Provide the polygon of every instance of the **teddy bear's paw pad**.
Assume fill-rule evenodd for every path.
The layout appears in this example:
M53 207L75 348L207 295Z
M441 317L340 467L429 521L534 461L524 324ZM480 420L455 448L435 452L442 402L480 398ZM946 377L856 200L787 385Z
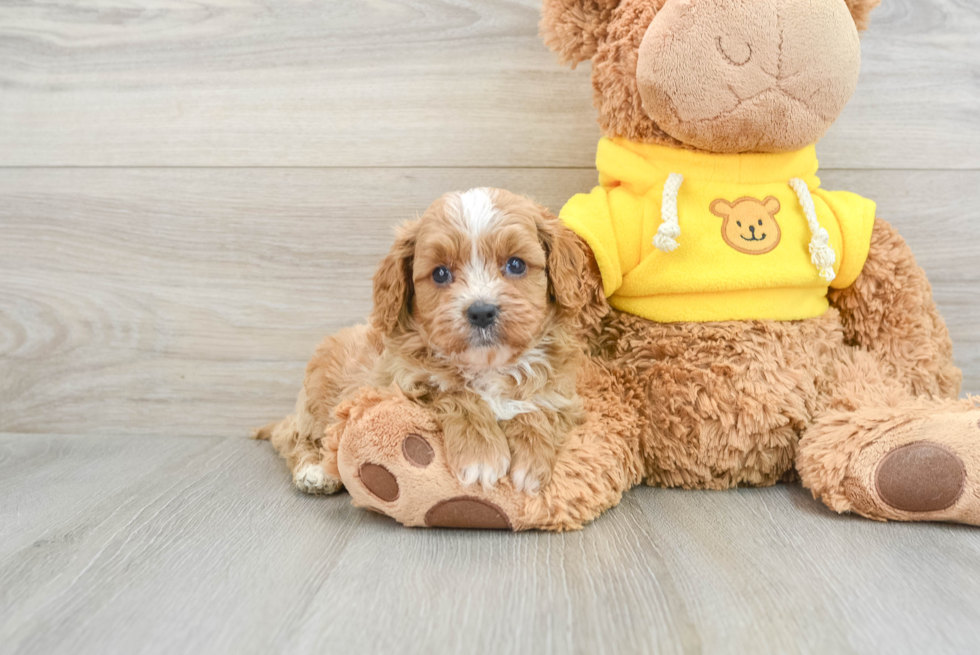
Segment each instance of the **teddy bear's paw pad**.
M405 459L412 465L419 468L425 468L434 461L435 454L433 449L429 442L419 435L415 434L410 434L402 441L402 452Z
M878 495L884 502L895 509L912 512L928 512L945 510L954 505L963 493L967 479L965 466L962 460L946 446L926 441L920 441L897 447L886 454L878 464L875 474L875 484Z
M297 470L293 477L294 484L297 488L305 493L312 494L333 494L339 491L342 485L340 481L329 476L320 464L308 464Z
M376 497L386 502L392 502L398 499L400 492L398 483L394 475L385 467L377 464L365 463L359 468L359 478L364 487Z
M444 500L438 503L428 510L425 516L425 523L428 527L439 528L513 530L513 528L509 518L499 506L487 500L474 497L463 496Z

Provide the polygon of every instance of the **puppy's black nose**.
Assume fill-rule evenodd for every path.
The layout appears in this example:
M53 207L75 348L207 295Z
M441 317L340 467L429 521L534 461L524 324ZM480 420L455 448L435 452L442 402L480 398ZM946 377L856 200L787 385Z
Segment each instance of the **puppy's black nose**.
M466 311L468 322L475 327L482 328L488 327L494 323L499 313L499 307L490 304L482 303L474 303Z

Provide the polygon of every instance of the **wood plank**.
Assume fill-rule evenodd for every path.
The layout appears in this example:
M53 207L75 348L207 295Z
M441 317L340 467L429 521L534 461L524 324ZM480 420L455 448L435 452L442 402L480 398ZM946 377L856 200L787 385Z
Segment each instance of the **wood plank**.
M33 432L233 436L290 411L310 352L324 335L361 320L370 309L370 279L375 266L391 243L390 226L422 209L444 190L487 184L529 193L555 209L574 193L594 184L590 171L473 169L239 170L0 170L0 362L0 431ZM936 296L955 336L957 359L966 372L965 391L980 392L980 305L974 299L980 276L975 265L980 172L833 171L824 176L826 186L848 188L880 200L880 213L901 228L934 282Z
M9 653L105 652L228 652L255 649L275 634L275 625L303 607L302 598L316 588L335 563L364 516L341 497L326 503L292 489L285 467L266 443L247 440L105 438L56 437L49 446L61 456L48 465L28 456L22 465L33 468L34 485L14 484L3 494L34 519L0 535L0 642ZM119 477L130 475L129 468L147 468L144 458L156 455L170 451L151 474L123 482ZM34 439L7 435L0 442L15 459ZM48 497L77 496L84 507L48 503ZM70 477L44 475L75 464L87 464ZM5 552L9 541L30 544ZM119 451L116 456L104 457L107 451Z
M0 559L19 549L48 548L54 543L73 543L90 529L79 524L76 531L43 538L38 530L42 527L82 513L99 500L124 496L163 471L173 473L195 458L200 457L219 442L220 438L208 437L190 440L133 437L128 439L90 439L86 437L34 438L0 436L0 496L5 500L0 505ZM4 594L12 592L4 587Z
M973 580L980 573L975 564L980 535L976 529L962 526L870 522L859 517L834 515L800 486L794 485L763 489L745 489L734 492L698 492L692 495L657 489L634 490L625 498L629 508L639 508L650 527L643 527L641 538L656 545L664 567L674 579L693 623L701 628L703 652L809 653L948 652L973 652L980 637L980 598L958 580Z
M562 70L536 36L539 0L306 0L205 0L192 4L134 0L121 7L103 3L5 3L0 11L0 166L508 166L592 167L597 136L588 64L575 71ZM966 0L890 0L874 14L873 28L864 39L864 65L858 93L822 144L825 167L980 169L980 134L975 117L980 98L980 5Z
M678 653L974 652L980 647L979 530L959 526L883 523L833 515L796 486L722 492L637 489L585 531L563 535L407 530L382 517L350 508L347 496L312 498L290 489L285 467L266 444L244 440L0 435L0 452L34 482L3 488L4 498L37 518L0 531L0 641L9 653L204 652L492 652L525 653L637 652ZM160 455L152 474L125 480L129 467L144 468L147 455ZM40 439L52 458L35 457ZM60 473L80 463L72 477ZM76 497L69 506L52 501Z

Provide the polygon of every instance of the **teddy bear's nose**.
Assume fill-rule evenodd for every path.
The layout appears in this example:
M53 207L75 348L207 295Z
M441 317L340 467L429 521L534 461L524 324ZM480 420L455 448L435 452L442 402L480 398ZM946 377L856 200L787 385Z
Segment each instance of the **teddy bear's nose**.
M749 227L751 233L754 234L755 230L755 226L751 225Z

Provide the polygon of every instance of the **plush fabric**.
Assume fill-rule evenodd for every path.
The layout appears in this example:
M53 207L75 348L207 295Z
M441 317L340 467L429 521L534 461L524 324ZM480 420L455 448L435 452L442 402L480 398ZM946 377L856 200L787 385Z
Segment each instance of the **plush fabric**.
M623 493L638 483L693 489L722 489L799 480L832 511L850 511L875 520L950 521L980 525L980 399L959 399L961 374L952 361L952 344L927 280L902 237L880 217L871 222L872 205L853 196L828 194L817 188L815 158L799 172L814 199L820 224L840 231L828 241L838 256L835 284L819 286L830 308L804 319L659 322L613 308L590 337L590 357L576 379L588 415L560 453L552 481L536 496L518 493L507 478L488 490L462 486L446 467L439 429L426 410L392 390L367 389L342 408L324 440L325 458L332 458L354 502L413 526L577 530L619 501ZM793 161L837 116L853 85L855 29L865 29L873 0L545 0L541 28L546 43L567 63L592 58L594 100L603 132L632 164L621 170L600 152L601 186L595 200L574 200L566 217L594 248L607 294L616 302L645 255L667 262L708 244L693 220L716 221L716 248L723 220L760 207L736 206L740 189L773 216L787 235L801 223L790 191L781 186L794 165L769 179L774 162ZM748 164L715 205L712 166L737 152L782 152L788 155L739 158L739 162L767 161L762 182L746 176L757 167ZM668 213L652 211L674 171L686 175L678 191L677 231L659 229ZM757 90L744 114L726 112L726 88L739 97ZM769 89L754 88L773 65L773 47L778 51ZM669 81L659 92L643 87L658 76ZM702 257L705 270L725 263L724 258ZM695 213L685 203L686 192L699 199ZM795 94L801 106L789 111L785 98ZM758 71L739 72L757 56ZM783 237L802 243L802 233ZM720 271L704 270L704 280Z
M761 319L794 320L819 316L828 309L827 287L844 288L852 284L866 261L875 215L875 203L848 192L833 192L820 189L814 147L781 154L720 155L631 142L620 139L602 139L596 160L601 184L590 193L574 196L561 211L562 220L590 245L602 273L604 291L613 307L654 321L663 322ZM835 279L828 285L812 262L808 246L812 236L799 199L787 181L801 177L810 189L821 226L828 230L830 245L836 254ZM654 246L654 236L663 221L661 206L665 183L671 173L684 175L676 205L680 231L674 251L662 252Z
M764 0L756 3L731 0L621 0L612 11L590 14L590 48L580 50L579 60L592 56L593 100L602 132L636 141L723 152L796 150L819 140L855 89L860 65L857 29L867 29L870 12L880 0L850 0L846 3L855 23L842 23L842 0ZM540 28L549 46L560 53L576 41L569 36L569 19L594 3L586 0L563 0L547 3ZM765 55L779 66L759 70L752 62L739 66L727 60L740 61L751 46L754 61ZM655 24L661 9L666 6L673 20ZM663 64L658 57L684 48L686 58L667 57ZM688 79L687 96L671 95ZM666 52L654 37L646 38L651 29L659 32ZM711 25L716 15L725 16L725 26ZM698 17L690 16L680 32L681 18L696 11ZM760 22L759 15L767 13L778 18ZM638 65L643 44L646 48L643 67ZM723 111L737 102L739 106L736 112ZM678 115L674 101L686 110ZM562 25L564 38L555 37Z
M507 515L509 529L577 530L619 501L623 493L642 480L651 485L689 489L717 489L770 485L799 476L806 487L835 511L853 511L877 520L949 520L980 524L980 498L976 472L980 466L980 402L957 399L960 377L952 362L949 337L932 301L913 302L928 293L928 284L903 240L880 218L875 224L868 264L853 286L833 297L836 302L823 316L801 321L738 321L707 323L657 323L617 311L610 312L593 343L594 357L580 376L578 387L588 412L587 423L573 432L557 464L553 480L537 498L515 493L508 479L490 491L462 486L450 473L437 449L433 467L423 472L406 461L400 444L410 435L421 434L438 449L440 432L423 409L392 393L371 391L345 409L337 447L342 479L356 504L382 512L407 525L426 526L426 514L439 503L464 498L486 499ZM875 484L877 465L885 454L912 441L931 441L948 447L964 462L969 482L953 507L921 515L894 509L879 499ZM404 486L396 502L384 502L364 485L356 472L363 462L382 462ZM854 298L871 294L885 306L889 297L899 311L887 314L892 325L879 322L879 304L859 305Z
M836 118L856 88L860 63L858 32L844 2L821 0L772 0L764 2L745 2L741 0L667 1L645 32L638 51L636 78L644 109L661 129L686 144L715 152L780 152L802 148L819 140Z
M541 36L547 46L557 53L561 62L574 66L593 57L600 42L604 40L609 20L620 0L590 0L586 3L579 0L544 0L542 7Z
M447 467L438 428L425 411L396 392L385 390L365 390L360 396L340 409L341 436L334 445L339 471L355 505L389 515L408 526L435 527L426 518L435 507L461 503L475 499L490 505L507 517L508 526L499 525L491 511L478 518L490 519L490 525L466 525L472 527L561 530L577 529L620 501L623 492L642 481L643 459L637 414L621 401L630 392L617 377L594 361L585 366L579 378L579 391L589 415L584 425L572 433L557 464L550 484L537 497L515 492L509 478L487 491L478 486L463 487ZM386 502L364 484L359 469L366 463L381 465L398 481L399 493L395 500ZM423 468L413 464L405 454L404 439L419 436L433 446L434 460ZM623 438L609 439L607 435L619 435Z

